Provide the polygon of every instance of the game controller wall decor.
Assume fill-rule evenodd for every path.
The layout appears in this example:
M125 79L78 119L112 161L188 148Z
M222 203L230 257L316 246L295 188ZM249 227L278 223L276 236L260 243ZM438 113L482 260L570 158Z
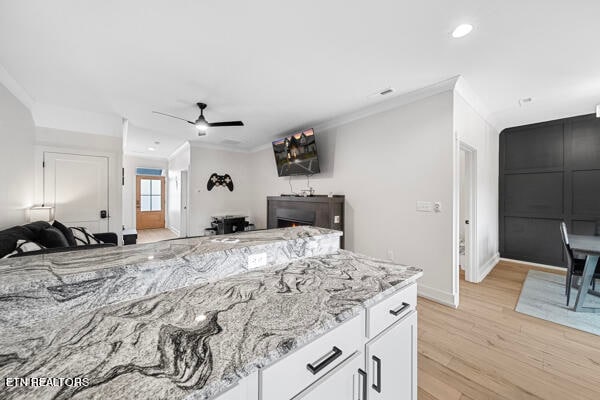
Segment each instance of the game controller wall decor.
M213 173L210 177L207 183L207 188L209 192L216 186L223 186L227 187L230 191L234 191L234 185L232 180L229 174L219 175L217 173Z

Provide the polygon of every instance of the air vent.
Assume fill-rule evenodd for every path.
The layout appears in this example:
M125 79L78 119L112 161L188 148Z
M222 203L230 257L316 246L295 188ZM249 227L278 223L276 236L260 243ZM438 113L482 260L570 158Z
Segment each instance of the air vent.
M237 145L241 143L240 141L230 139L226 139L221 141L221 144L228 145Z
M395 89L391 87L390 87L383 89L373 93L368 96L368 98L374 99L382 96L386 96L391 94L395 92Z
M379 94L383 96L386 95L390 94L394 92L394 89L392 88L388 88L384 90L379 93Z

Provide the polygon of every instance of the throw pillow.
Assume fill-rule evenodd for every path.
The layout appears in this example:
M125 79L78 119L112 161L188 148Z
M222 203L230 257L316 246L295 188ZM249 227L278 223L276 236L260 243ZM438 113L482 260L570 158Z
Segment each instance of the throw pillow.
M18 240L16 249L11 253L3 257L4 258L8 258L15 255L35 251L42 250L46 248L44 246L34 242L26 240Z
M104 243L95 237L87 228L83 227L69 227L74 236L77 246L99 244Z
M63 234L67 241L69 246L76 246L77 244L73 234L71 230L63 224L56 220L55 220L52 225L54 227L58 229Z
M70 246L66 238L59 229L51 226L42 230L40 233L38 242L47 248L68 247Z

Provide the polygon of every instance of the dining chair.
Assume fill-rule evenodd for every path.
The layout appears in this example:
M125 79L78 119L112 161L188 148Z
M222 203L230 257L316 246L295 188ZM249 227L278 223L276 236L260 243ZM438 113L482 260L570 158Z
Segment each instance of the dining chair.
M567 263L567 271L565 289L565 293L567 297L567 306L569 306L572 283L573 276L582 277L586 260L575 258L569 244L569 239L566 224L563 220L560 224L560 229L562 241ZM597 265L594 276L591 283L593 289L595 290L595 280L600 278L600 266Z

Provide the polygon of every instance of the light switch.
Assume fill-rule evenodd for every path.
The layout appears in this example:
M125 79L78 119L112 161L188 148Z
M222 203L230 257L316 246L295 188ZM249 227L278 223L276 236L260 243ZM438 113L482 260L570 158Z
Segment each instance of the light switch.
M334 216L334 223L338 224L339 222L340 224L340 217L341 216L338 215Z

